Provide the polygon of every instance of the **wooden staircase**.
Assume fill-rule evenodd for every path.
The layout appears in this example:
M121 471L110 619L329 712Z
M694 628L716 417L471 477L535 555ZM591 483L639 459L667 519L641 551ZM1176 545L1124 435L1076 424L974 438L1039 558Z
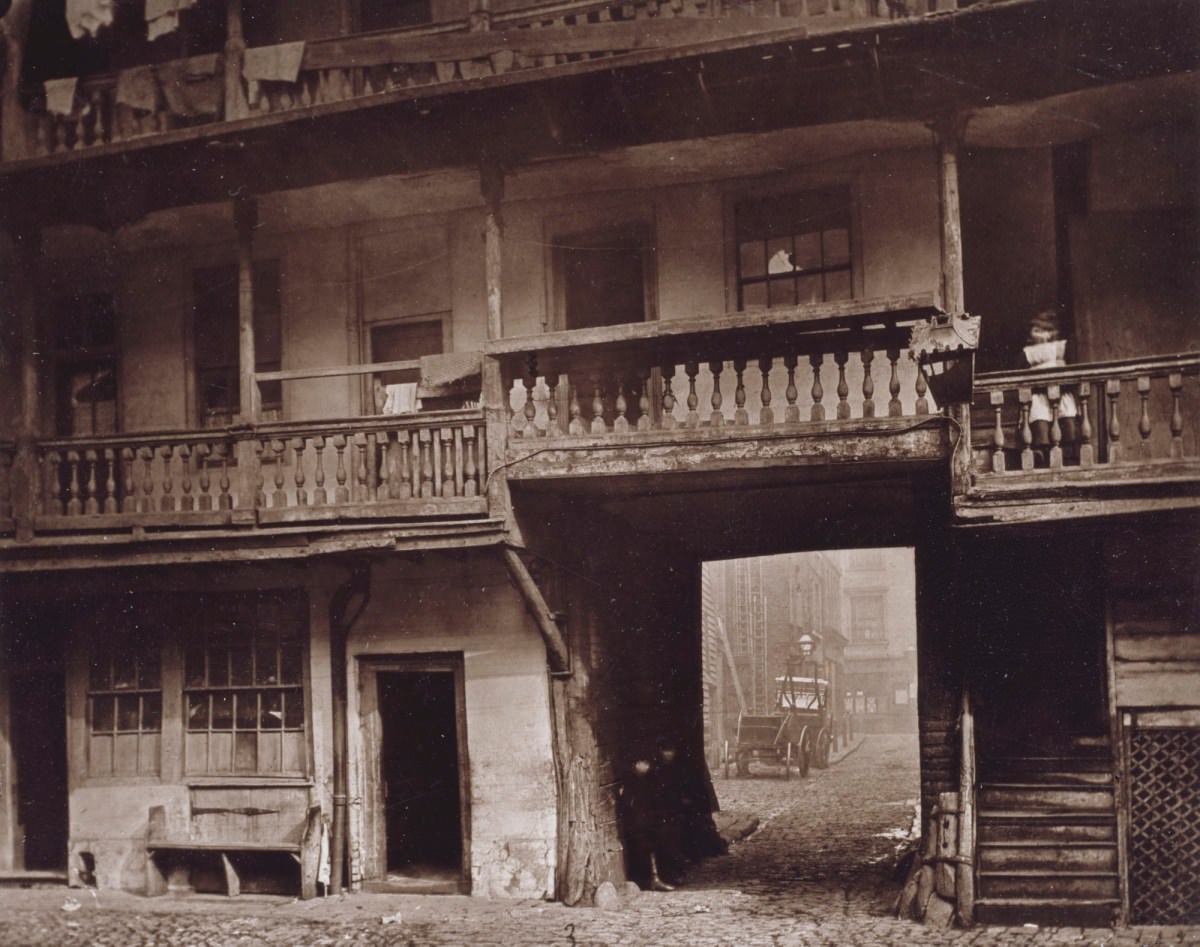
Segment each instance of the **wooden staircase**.
M983 923L1003 924L1032 922L1051 925L1108 926L1120 908L1120 886L1111 748L1106 738L1076 738L1060 751L1043 755L1015 756L980 761L980 781L977 796L977 881L976 920Z

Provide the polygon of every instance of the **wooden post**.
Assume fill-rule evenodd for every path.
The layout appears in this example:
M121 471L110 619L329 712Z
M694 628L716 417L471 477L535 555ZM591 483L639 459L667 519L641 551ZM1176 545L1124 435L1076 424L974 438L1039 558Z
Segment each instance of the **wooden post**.
M16 258L9 272L10 282L15 283L10 297L17 315L20 335L19 361L18 365L20 409L16 433L16 450L11 470L10 493L17 542L32 541L34 519L38 502L40 481L35 449L35 442L39 425L38 329L37 322L39 274L42 248L40 231L33 227L23 227L12 234Z
M226 37L224 61L224 116L226 120L245 118L249 115L249 107L243 91L241 75L246 45L243 31L242 0L226 0Z
M236 231L238 277L239 367L240 416L243 421L253 423L259 421L260 409L259 391L255 376L256 364L254 329L253 240L253 233L257 223L257 202L251 197L239 197L234 200L234 215Z
M501 300L502 276L502 244L503 222L501 212L504 184L504 172L498 163L486 153L480 159L480 180L481 192L487 207L485 222L485 266L488 339L500 339L503 335L503 324Z
M960 923L969 927L973 922L975 891L974 863L975 859L975 803L976 769L974 723L969 686L964 682L961 700L960 733L961 740L959 781L958 858L956 869L958 912Z
M20 105L19 82L27 39L33 0L14 0L11 8L0 20L0 62L7 62L7 67L0 75L0 113L3 117L0 127L0 159L6 162L32 156L35 152L36 132L36 119Z

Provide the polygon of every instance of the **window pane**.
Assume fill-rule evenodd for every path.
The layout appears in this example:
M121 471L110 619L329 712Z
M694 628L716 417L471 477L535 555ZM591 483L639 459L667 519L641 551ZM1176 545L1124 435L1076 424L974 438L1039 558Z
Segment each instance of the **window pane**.
M211 648L209 652L208 684L215 686L222 686L229 683L228 660L228 651L222 648Z
M237 729L242 730L250 730L255 729L257 723L258 707L258 692L241 692L236 695L237 721Z
M109 732L113 731L114 715L114 698L105 696L92 698L92 732Z
M209 694L188 694L188 730L207 730L209 722Z
M157 651L144 650L140 657L138 672L138 687L145 690L157 690L160 686L160 660Z
M851 274L849 270L829 272L825 274L825 299L831 301L844 300L853 298L851 279Z
M233 717L233 703L232 694L228 692L217 692L212 695L212 720L211 727L215 730L227 730L232 729Z
M794 268L792 260L792 242L790 237L771 239L766 245L767 264L768 274L784 274L792 272Z
M117 697L117 730L122 731L135 731L139 729L139 709L140 697L135 694L124 694Z
M849 232L845 227L838 229L825 231L823 235L825 264L827 266L850 263Z
M278 684L277 661L278 656L276 647L273 641L259 642L256 649L255 668L255 683L264 684Z
M302 729L304 725L304 709L303 692L299 689L293 689L285 692L284 713L284 725L286 729Z
M137 665L136 656L132 649L122 645L115 650L113 656L114 688L119 689L136 687L136 675Z
M823 301L823 293L822 276L820 273L799 278L796 282L798 303L802 305Z
M739 248L739 271L742 278L761 276L765 274L765 262L762 242L758 241L752 241L741 244Z
M252 772L257 769L257 744L259 737L256 731L250 732L240 732L235 735L235 752L234 767L235 771Z
M742 292L743 308L762 308L767 306L767 289L765 283L751 283L745 285Z
M89 689L94 690L106 690L111 689L111 683L109 655L93 656L90 664L89 675Z
M816 233L799 234L795 239L796 246L795 257L797 267L805 270L819 268L822 264L821 242L820 234Z
M185 655L185 682L187 687L193 687L202 686L205 682L205 654L203 650L198 648L190 648Z
M230 683L234 685L248 685L252 683L252 653L249 647L231 649L231 676Z
M282 694L278 691L270 691L261 693L261 700L262 712L260 726L264 730L281 728L283 723Z
M142 731L154 731L161 729L161 700L159 694L147 694L142 696Z
M790 277L771 279L768 284L769 292L769 300L768 305L772 307L785 306L791 306L796 304L796 292L795 287L796 281Z
M288 684L297 684L302 683L303 664L302 659L302 648L297 644L287 644L281 650L281 683Z

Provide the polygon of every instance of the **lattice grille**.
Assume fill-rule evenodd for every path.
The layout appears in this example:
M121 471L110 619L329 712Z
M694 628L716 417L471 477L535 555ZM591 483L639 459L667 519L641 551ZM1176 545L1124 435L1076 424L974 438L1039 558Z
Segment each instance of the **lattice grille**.
M1137 729L1131 732L1130 769L1130 845L1132 922L1144 924L1180 924L1200 922L1200 729Z

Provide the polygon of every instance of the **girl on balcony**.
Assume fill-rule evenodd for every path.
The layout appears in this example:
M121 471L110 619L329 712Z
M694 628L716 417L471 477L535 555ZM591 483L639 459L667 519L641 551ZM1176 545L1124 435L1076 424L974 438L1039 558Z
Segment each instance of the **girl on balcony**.
M1043 310L1034 317L1030 326L1029 341L1022 351L1030 368L1047 368L1064 367L1067 340L1060 339L1057 315L1054 310ZM1054 416L1052 407L1045 390L1033 392L1030 407L1029 421L1032 433L1032 447L1044 466L1048 463L1049 450L1052 446L1051 428ZM1076 424L1078 409L1074 394L1068 390L1062 390L1058 406L1058 417L1062 446L1073 445L1077 437Z

